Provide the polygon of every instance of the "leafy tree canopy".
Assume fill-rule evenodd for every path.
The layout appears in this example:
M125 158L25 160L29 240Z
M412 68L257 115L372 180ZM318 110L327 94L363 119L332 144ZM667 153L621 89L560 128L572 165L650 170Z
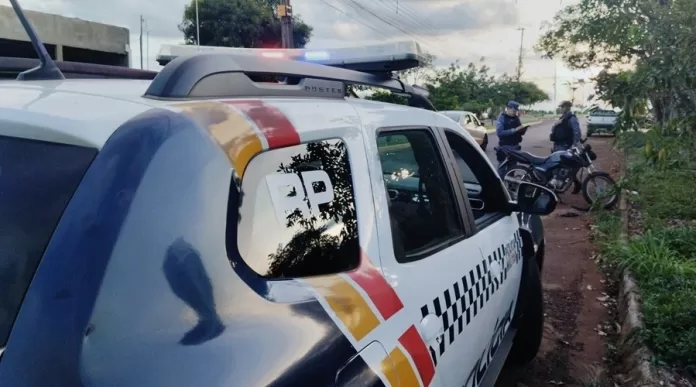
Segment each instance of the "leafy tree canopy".
M696 83L696 54L692 48L696 40L696 2L671 0L582 0L577 4L565 7L546 28L536 48L548 57L559 57L572 68L581 69L599 65L606 70L597 78L597 97L629 111L650 100L655 118L659 121L693 115L696 108L696 94L693 90ZM632 67L631 71L616 70L626 65Z
M432 64L435 57L430 55L424 66L400 73L401 77L409 83L427 82L426 86L430 94L429 98L438 110L464 110L479 114L504 106L510 100L515 100L524 105L529 105L549 99L548 95L532 82L518 82L514 79L505 75L496 78L485 64L477 65L471 63L464 67L455 62L445 69L435 70ZM406 99L383 91L377 91L366 98L384 102L406 104Z
M281 46L281 20L273 14L275 7L281 0L198 0L201 45L258 48L262 47L273 48ZM178 27L184 33L185 44L196 44L196 19L195 0L185 7L182 23ZM309 41L313 31L312 27L304 23L299 15L293 15L293 32L294 44L296 48L303 48Z
M519 82L506 75L495 77L491 72L489 67L484 64L478 66L472 63L463 68L457 63L453 63L448 68L436 71L435 75L431 77L428 86L433 104L440 110L466 110L478 114L503 106L510 100L515 100L524 105L529 105L549 99L548 94L543 91L535 84L531 82Z

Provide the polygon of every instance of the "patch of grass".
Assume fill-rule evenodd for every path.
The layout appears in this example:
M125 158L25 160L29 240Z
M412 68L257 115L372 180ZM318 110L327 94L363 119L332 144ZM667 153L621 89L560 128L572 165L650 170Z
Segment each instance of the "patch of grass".
M615 238L613 245L610 238L604 240L604 257L616 262L621 268L629 268L635 275L641 290L642 304L645 327L642 336L646 343L654 352L659 362L685 369L696 367L696 299L696 257L693 253L696 248L696 227L682 229L665 229L658 231L648 231L642 235L633 237L624 244Z
M627 186L638 194L635 200L640 206L649 222L662 223L671 219L688 220L696 220L696 207L693 194L696 190L696 171L670 169L672 170L656 170L645 164L639 164L629 168L627 179Z
M692 194L696 188L696 171L690 170L690 166L674 162L670 159L656 164L645 152L645 134L633 133L628 136L620 135L618 141L620 146L628 152L629 165L624 179L627 189L638 193L629 195L631 201L639 205L644 232L622 242L620 214L613 212L596 212L593 230L595 239L603 258L622 268L629 268L635 275L640 288L645 329L641 333L643 340L654 352L658 362L682 369L696 369L696 222L696 203ZM660 138L661 144L671 144L670 153L675 159L696 149L692 142L684 141L681 145L669 138Z
M601 210L594 213L593 227L592 228L594 241L598 242L601 251L605 251L619 240L622 225L620 213L616 211L601 211Z

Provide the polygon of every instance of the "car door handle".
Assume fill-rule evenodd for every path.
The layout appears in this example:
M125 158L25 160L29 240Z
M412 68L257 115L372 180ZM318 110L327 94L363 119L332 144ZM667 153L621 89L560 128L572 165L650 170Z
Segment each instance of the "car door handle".
M423 340L427 343L431 342L436 339L444 333L444 326L441 318L433 314L429 314L424 317L421 321L419 330Z

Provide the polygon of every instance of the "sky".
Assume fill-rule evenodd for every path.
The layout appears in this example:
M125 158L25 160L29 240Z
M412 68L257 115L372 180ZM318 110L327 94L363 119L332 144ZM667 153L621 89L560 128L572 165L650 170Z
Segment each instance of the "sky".
M458 59L463 65L483 58L495 74L515 73L521 42L523 49L523 80L534 81L554 99L554 66L557 74L556 102L571 98L571 92L566 83L586 79L585 86L575 91L576 102L592 94L593 87L589 79L596 71L571 71L559 62L543 59L532 48L541 35L543 23L550 20L563 6L575 3L579 0L292 0L294 13L315 29L307 48L326 48L352 46L396 40L416 40L421 48L437 57L436 65L445 66ZM177 27L181 23L184 6L192 0L123 0L117 1L95 0L19 0L24 9L51 13L125 27L131 31L131 62L133 67L140 67L139 36L141 14L147 23L143 47L145 67L155 71L161 69L155 58L161 44L181 44L184 37ZM553 109L553 100L539 104L534 108ZM0 4L9 5L9 0L0 0ZM519 28L524 28L523 40Z

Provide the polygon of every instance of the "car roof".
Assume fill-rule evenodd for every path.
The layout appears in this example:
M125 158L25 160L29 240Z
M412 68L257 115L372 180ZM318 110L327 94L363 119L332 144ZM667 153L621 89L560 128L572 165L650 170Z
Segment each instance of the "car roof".
M440 113L462 113L474 114L468 111L458 110L444 110L442 111L437 111Z
M85 146L100 149L109 138L123 123L136 116L154 108L161 108L178 111L178 105L215 102L219 99L189 99L163 100L142 97L152 82L147 80L115 79L69 79L56 81L0 81L0 135ZM380 111L387 113L392 110L413 112L413 118L422 117L417 120L427 120L428 116L442 116L434 112L418 108L352 98L338 99L307 98L303 97L277 98L254 97L253 100L262 100L278 106L292 120L298 121L297 129L301 131L318 131L317 125L303 125L302 102L312 102L304 106L315 108L320 104L346 103L364 106L381 106ZM330 109L323 113L326 119L333 119L332 113ZM224 101L241 99L239 98L225 98Z
M103 144L121 124L136 115L155 107L165 105L161 101L149 100L142 97L150 82L139 80L99 79L73 79L58 81L0 81L0 135L10 136L100 148Z

